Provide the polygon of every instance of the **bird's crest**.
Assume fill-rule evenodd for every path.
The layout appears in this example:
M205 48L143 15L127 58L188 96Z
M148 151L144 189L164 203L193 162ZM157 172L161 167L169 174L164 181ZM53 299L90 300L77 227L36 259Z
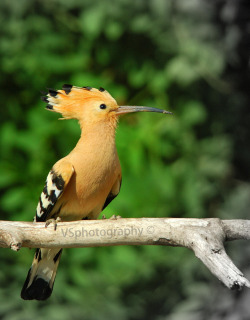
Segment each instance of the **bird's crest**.
M73 86L68 84L64 84L61 90L48 89L48 94L42 97L42 100L47 103L46 109L52 111L57 112L62 114L63 118L68 119L74 118L78 119L79 113L85 104L93 103L97 101L104 104L113 105L117 105L115 99L104 89L100 87L99 89L94 88L90 87L81 87Z

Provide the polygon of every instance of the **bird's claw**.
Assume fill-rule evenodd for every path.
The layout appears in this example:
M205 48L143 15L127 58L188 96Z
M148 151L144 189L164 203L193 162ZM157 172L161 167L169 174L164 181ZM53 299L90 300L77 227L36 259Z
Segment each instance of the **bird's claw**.
M122 218L120 215L113 215L108 219L112 220L116 220Z
M57 223L62 221L60 217L55 218L57 219L52 218L47 220L45 223L45 228L46 228L52 223L54 225L54 229L55 231L57 227Z

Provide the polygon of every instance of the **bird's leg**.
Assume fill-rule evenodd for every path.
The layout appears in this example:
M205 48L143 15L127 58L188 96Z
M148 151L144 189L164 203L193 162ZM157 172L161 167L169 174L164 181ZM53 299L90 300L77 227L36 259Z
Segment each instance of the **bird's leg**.
M102 216L102 219L106 219L106 215L104 213Z
M113 215L108 219L112 220L116 220L122 218L120 215L115 216L117 215Z
M47 220L45 223L45 228L46 228L52 223L54 225L54 229L55 231L57 227L57 223L62 221L60 217L55 218L57 219L52 218Z

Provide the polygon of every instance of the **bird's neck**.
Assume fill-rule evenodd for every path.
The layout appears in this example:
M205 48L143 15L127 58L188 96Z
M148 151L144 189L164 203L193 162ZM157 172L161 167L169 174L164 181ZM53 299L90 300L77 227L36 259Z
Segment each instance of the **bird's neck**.
M96 123L89 125L81 125L81 136L75 148L76 152L89 152L93 151L96 153L97 151L101 153L107 153L115 151L115 135L117 123L103 122L100 123Z

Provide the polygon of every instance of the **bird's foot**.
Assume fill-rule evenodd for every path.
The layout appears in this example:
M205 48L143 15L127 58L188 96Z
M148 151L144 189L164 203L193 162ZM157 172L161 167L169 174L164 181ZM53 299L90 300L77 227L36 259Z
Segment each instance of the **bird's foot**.
M112 220L116 220L122 218L120 215L113 215L108 219Z
M57 223L62 221L60 217L55 218L57 219L52 218L47 220L45 224L45 228L46 228L52 223L54 225L54 229L55 231L57 227Z
M102 219L106 219L106 215L104 213L102 216Z

